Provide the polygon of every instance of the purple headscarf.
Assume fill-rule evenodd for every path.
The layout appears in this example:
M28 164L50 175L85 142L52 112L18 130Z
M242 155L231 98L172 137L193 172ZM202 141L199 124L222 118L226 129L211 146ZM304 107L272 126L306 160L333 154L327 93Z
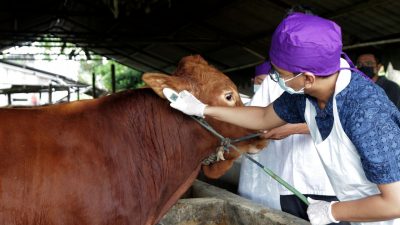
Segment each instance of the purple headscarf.
M293 13L284 19L278 26L273 35L269 54L272 63L278 67L293 73L304 72L310 72L319 76L328 76L338 71L340 67L340 59L342 51L342 40L340 27L332 21L315 16L301 13Z
M262 75L266 75L269 74L269 73L271 69L271 65L269 61L265 61L265 62L261 64L256 66L255 69L255 77L258 76Z

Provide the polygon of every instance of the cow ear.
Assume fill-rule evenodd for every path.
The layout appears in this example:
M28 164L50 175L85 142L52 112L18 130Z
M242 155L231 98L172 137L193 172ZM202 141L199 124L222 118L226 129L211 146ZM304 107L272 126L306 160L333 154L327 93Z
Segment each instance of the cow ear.
M160 97L165 98L163 94L162 90L167 87L177 91L185 89L183 86L184 86L184 82L181 78L164 74L156 73L146 73L142 76L142 80L160 96Z

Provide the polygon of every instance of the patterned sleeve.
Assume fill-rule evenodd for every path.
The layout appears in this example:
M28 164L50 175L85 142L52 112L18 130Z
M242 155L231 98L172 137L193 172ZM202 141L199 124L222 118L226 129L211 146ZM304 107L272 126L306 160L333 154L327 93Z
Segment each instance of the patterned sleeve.
M280 97L273 102L273 106L274 110L280 118L288 123L304 123L305 121L304 117L305 105L305 95L301 94L293 94L293 95L286 92L284 92Z
M354 104L355 107L345 125L349 131L349 137L357 149L360 155L362 165L364 169L367 179L374 183L379 184L393 183L400 180L400 111L390 103L389 99L378 91L374 93L369 92L365 93L362 104Z

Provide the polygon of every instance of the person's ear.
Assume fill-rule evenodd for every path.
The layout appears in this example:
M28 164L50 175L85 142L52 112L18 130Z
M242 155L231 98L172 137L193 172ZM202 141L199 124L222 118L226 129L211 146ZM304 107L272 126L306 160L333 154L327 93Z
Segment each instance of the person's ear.
M305 83L304 88L307 89L311 88L314 85L316 78L314 74L310 72L305 72L304 75L305 79Z
M378 63L377 66L377 72L378 74L381 69L383 65L380 63Z

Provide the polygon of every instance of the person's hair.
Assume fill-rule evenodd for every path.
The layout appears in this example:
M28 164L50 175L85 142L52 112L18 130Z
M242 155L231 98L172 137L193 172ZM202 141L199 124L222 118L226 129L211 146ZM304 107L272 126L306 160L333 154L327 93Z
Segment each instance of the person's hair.
M357 61L358 59L361 55L363 55L370 54L374 56L377 64L383 63L382 62L382 55L380 51L376 49L372 48L368 48L366 49L362 49L362 50L358 52L357 57Z
M298 12L310 15L316 15L312 12L311 8L305 5L301 5L301 4L299 5L295 5L291 7L291 8L287 10L286 16L290 15L290 14Z

